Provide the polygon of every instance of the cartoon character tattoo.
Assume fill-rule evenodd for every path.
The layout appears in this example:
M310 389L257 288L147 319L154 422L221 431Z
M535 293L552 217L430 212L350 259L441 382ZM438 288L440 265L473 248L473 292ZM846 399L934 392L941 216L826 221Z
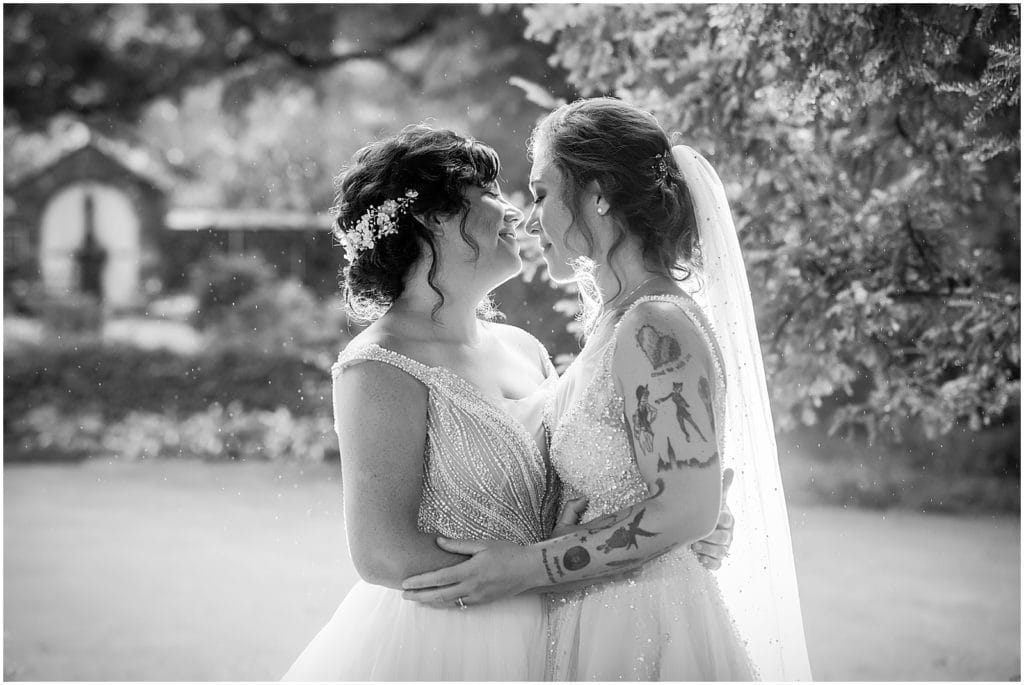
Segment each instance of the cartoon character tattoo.
M673 388L671 393L662 398L655 400L656 404L671 399L676 407L676 414L679 425L688 443L691 441L690 433L687 430L686 423L690 424L703 441L707 441L707 439L700 430L693 418L690 412L690 405L682 395L683 383L679 382L673 382Z
M644 515L646 510L641 509L626 527L615 530L605 543L597 546L597 550L602 551L607 554L614 549L623 548L627 549L634 548L638 548L637 536L654 537L659 533L643 530L640 526L640 522Z
M657 410L649 403L650 393L646 385L637 386L636 395L638 406L633 415L633 425L637 441L645 453L650 453L653 448L653 433L652 424L657 416Z
M587 534L594 535L606 530L628 518L628 513L624 514L606 514L595 519L587 523ZM651 495L649 499L655 499L661 496L665 489L665 481L661 478L657 478L655 482L656 491ZM585 537L580 539L585 542Z
M702 376L699 380L698 385L698 394L704 405L709 419L712 431L715 431L715 422L710 393L710 387L707 378Z

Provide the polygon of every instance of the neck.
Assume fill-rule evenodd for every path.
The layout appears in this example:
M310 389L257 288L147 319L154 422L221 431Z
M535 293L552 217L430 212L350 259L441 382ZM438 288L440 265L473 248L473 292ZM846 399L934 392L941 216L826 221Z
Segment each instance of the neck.
M407 316L419 325L429 329L428 336L434 339L465 344L477 344L480 339L480 323L476 313L477 307L488 292L465 282L459 283L459 277L444 279L440 269L434 280L436 286L444 294L444 301L435 313L434 309L442 300L427 281L427 268L415 268L407 279L403 293L390 308L391 313ZM465 281L472 281L471 277L465 275Z
M645 264L640 250L631 243L627 243L613 256L614 266L614 273L611 265L605 263L599 264L596 275L596 284L606 311L626 306L652 286L666 280L671 280L667 274L650 270Z

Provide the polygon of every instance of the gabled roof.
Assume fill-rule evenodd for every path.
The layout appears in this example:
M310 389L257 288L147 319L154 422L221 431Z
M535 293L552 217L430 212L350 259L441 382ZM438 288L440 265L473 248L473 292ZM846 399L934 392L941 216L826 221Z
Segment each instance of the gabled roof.
M178 182L175 171L159 161L145 150L89 132L85 135L64 139L57 144L43 160L22 172L18 177L8 180L13 188L21 187L34 181L59 166L68 159L91 148L98 153L155 188L164 191L170 191Z

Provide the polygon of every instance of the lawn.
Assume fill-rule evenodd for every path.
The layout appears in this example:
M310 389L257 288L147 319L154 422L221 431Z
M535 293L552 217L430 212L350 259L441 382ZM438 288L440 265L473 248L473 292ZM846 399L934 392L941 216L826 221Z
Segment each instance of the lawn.
M276 680L327 618L356 577L347 562L339 483L332 467L262 464L207 464L195 462L123 463L92 461L77 465L10 465L4 468L4 671L6 680ZM1020 666L1020 525L1018 516L959 516L856 510L801 504L790 508L812 668L819 680L1019 680Z

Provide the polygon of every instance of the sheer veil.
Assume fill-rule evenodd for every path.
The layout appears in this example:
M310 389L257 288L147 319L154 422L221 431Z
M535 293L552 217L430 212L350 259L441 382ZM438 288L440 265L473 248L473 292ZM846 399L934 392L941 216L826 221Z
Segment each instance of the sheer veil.
M723 185L710 163L692 148L678 144L671 150L692 195L704 262L699 279L688 279L683 286L706 311L717 336L724 358L727 388L723 466L735 469L735 479L727 500L736 519L735 536L729 556L717 574L723 595L762 679L772 681L811 680L798 592L790 532L760 346L747 277L733 220Z

